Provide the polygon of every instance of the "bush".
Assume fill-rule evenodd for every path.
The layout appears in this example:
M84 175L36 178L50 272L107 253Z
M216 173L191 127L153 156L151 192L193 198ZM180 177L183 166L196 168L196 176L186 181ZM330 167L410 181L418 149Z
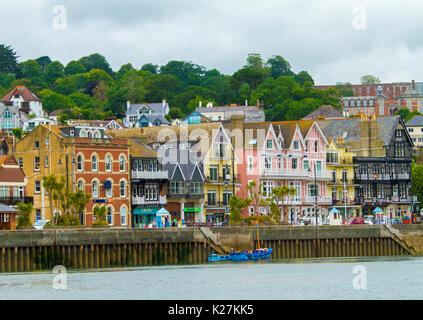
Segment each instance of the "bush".
M92 226L95 227L108 227L109 225L110 224L106 221L95 221Z
M80 221L78 217L73 215L69 215L65 214L66 215L59 215L57 221L57 225L62 226L77 226L81 225Z
M264 222L272 222L272 221L271 217L265 216L250 216L243 219L243 220L251 225L255 225L257 221L257 224L261 224Z

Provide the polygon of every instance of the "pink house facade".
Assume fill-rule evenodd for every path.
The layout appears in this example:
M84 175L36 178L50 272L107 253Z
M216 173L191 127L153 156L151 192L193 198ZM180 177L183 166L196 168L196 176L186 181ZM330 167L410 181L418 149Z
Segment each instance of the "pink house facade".
M326 148L329 144L315 120L304 120L302 121L291 121L272 123L256 123L243 125L244 147L243 149L235 144L235 148L239 161L237 169L239 181L241 185L236 195L245 199L248 195L247 184L255 180L258 188L260 186L264 198L270 196L274 187L285 186L296 189L296 196L288 197L284 200L283 207L290 223L296 223L300 217L315 217L316 210L319 219L328 215L328 208L331 204L331 198L327 195L327 182L330 178L326 168ZM257 212L257 206L253 205L244 210L243 216L268 214L268 207L259 207ZM317 199L317 209L315 205Z

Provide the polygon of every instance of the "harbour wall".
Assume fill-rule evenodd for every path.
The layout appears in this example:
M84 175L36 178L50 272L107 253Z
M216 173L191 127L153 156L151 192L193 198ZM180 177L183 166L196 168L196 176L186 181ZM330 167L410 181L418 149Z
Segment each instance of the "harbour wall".
M146 229L126 229L122 228L102 229L70 229L0 231L0 272L17 272L52 269L56 264L75 269L95 268L192 264L202 264L207 262L207 258L210 253L228 253L231 249L242 250L263 247L271 247L274 251L273 258L355 257L369 256L417 255L423 253L423 227L395 229L382 226L359 226L319 227L316 234L316 227L260 226L257 231L255 227L192 228Z

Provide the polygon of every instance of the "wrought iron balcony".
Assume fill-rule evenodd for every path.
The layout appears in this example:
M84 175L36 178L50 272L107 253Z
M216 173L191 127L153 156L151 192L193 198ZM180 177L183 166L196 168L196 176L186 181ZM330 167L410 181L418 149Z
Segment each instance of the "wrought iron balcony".
M168 171L144 171L132 170L131 173L131 179L135 179L152 180L167 180L168 178Z
M149 204L153 205L155 204L159 205L163 205L167 203L167 197L165 196L159 196L159 198L155 200L146 200L144 196L134 197L133 195L131 199L133 205L145 205Z
M34 198L32 197L0 197L0 203L5 204L3 205L13 206L17 205L19 203L23 203L27 204L30 203L34 203Z

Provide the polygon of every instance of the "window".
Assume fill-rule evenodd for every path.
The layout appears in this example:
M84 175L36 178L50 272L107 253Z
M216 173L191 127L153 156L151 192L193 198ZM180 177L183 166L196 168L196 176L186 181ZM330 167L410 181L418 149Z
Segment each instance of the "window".
M122 173L123 172L125 171L125 158L122 154L119 159L119 169Z
M337 164L339 160L338 159L338 152L336 151L328 151L326 155L326 162L329 164Z
M272 165L272 162L270 157L265 157L265 168L267 169L271 169Z
M21 169L23 169L23 158L21 157L19 158L18 159L18 164Z
M34 193L41 193L41 183L38 179L36 182L35 180Z
M412 133L413 131L414 133L414 129L412 128L408 128L408 132Z
M254 207L249 207L249 216L254 216Z
M342 182L348 183L347 182L347 171L345 170L343 170L342 175Z
M314 141L314 152L316 152L317 154L318 150L318 141Z
M211 167L209 168L210 174L210 181L217 181L218 179L218 167Z
M295 182L290 182L289 184L290 188L292 188L296 189L296 192L295 197L299 199L300 197L301 199L301 182L297 181L293 181Z
M78 183L78 190L83 191L84 191L84 184L83 180L79 180Z
M34 171L40 171L40 157L36 156L38 157L34 157Z
M295 170L298 168L298 159L296 158L292 158L292 169Z
M308 187L308 196L310 197L319 196L319 186L317 183L316 186L313 182L313 184L309 184Z
M223 192L223 205L229 205L229 200L231 197L232 196L232 192Z
M229 166L223 166L222 171L222 177L224 181L230 181L231 177L231 167Z
M266 144L267 149L273 149L273 140L268 140L267 139Z
M123 179L120 183L120 195L121 197L125 197L126 195L126 184L124 180Z
M70 136L73 137L74 135L74 130L70 130ZM82 136L81 135L81 137L82 137Z
M265 197L269 197L273 191L274 183L273 181L264 181L262 184L262 192Z
M224 158L225 156L225 145L222 143L214 143L213 147L214 151L214 157L220 158Z
M175 181L177 182L171 182L170 185L170 193L175 194L185 194L185 183L180 181Z
M106 180L110 182L110 188L107 188L106 191L106 197L111 198L113 196L112 193L113 188L113 184L111 180Z
M45 167L48 168L49 166L49 160L48 156L45 156Z
M39 149L39 141L35 141L34 144L34 149Z
M97 131L95 131L93 136L95 139L99 139L101 136L99 132Z
M41 215L41 210L39 209L34 210L36 211L35 214L36 212L35 217L36 221L37 221L41 220L42 216Z
M208 191L207 194L207 202L208 206L216 206L217 204L217 196L216 191Z
M308 152L308 148L309 144L307 139L305 142L305 151Z
M124 226L126 225L126 207L122 206L121 209L121 225Z
M108 172L110 172L112 167L112 161L111 156L107 155L105 161L105 170Z
M83 171L83 159L82 155L78 155L77 158L77 170L79 171Z
M304 160L303 163L303 168L304 170L308 170L309 168L309 160Z
M396 143L395 146L395 157L403 157L404 155L404 144L402 143Z
M93 198L97 198L98 196L98 183L95 179L92 183L92 196Z
M91 159L92 169L93 172L96 172L97 170L97 158L94 154Z
M299 142L300 141L296 140L293 142L293 146L294 150L299 150Z
M191 182L190 185L190 190L186 190L190 193L193 194L203 194L203 183L201 182Z
M247 169L248 167L248 173L252 173L253 171L253 157L251 156L250 155L247 159L247 165L248 163Z
M145 189L144 187L145 195L145 200L152 201L157 201L158 197L158 185L156 184L146 184Z
M108 207L107 210L107 221L109 225L113 225L113 209L112 207Z

